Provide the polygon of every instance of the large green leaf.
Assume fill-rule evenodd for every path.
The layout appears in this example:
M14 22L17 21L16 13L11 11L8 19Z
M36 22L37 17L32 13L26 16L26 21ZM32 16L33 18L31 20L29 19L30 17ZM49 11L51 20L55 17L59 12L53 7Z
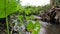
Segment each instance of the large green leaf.
M34 25L32 21L30 21L26 26L28 31L31 30L32 32L32 34L38 34L40 30L40 22L38 21L36 21Z
M11 14L12 13L17 11L18 9L17 10L18 5L18 1L14 0L0 0L0 18L3 18Z
M28 21L30 22L26 25L28 31L29 30L33 30L34 29L33 22L32 21Z

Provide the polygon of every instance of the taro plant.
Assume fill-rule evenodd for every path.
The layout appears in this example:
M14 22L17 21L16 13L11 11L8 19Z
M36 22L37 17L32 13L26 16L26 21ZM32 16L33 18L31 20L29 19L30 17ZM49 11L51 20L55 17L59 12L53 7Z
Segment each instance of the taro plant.
M37 19L37 21L35 21L35 23L31 20L35 18L34 17L33 15L29 16L26 16L18 15L18 19L20 20L20 23L23 23L21 25L25 23L24 19L23 21L24 16L26 21L27 21L26 28L24 29L28 29L26 30L32 33L30 34L38 34L40 30L40 23ZM20 25L19 24L19 26L20 26Z
M20 9L20 11L19 11L18 19L20 21L21 25L18 24L20 26L23 24L25 25L26 28L25 29L27 29L27 31L31 32L32 34L38 34L39 31L40 31L40 24L38 20L37 21L35 21L35 24L32 19L36 19L34 18L34 15L29 15L31 12L30 9L23 8L23 7ZM24 9L22 10L22 9ZM22 14L21 13L22 13ZM29 15L29 16L28 15ZM25 20L25 21L24 21ZM25 25L26 24L26 25Z
M17 12L21 8L21 10L19 12L22 12L22 8L25 15L24 15L24 17L20 15L18 16L18 18L22 24L24 23L23 18L26 18L26 20L30 20L31 19L31 17L34 18L34 16L31 16L31 17L30 16L25 16L28 15L32 13L30 11L32 11L30 10L31 8L30 9L23 9L22 7L20 7L19 0L17 1L17 0L0 0L0 18L6 18L6 25L7 25L7 34L9 34L9 28L8 25L9 23L8 23L8 18L7 17L8 15L12 14L12 13ZM38 23L39 26L38 27L39 27L38 31L40 29L40 25L38 21L36 24L33 24L33 22L30 21L29 24L26 25L28 31L30 29L32 30L32 34L34 34L34 32L36 32L35 29L38 26L36 24ZM33 27L32 29L31 27ZM20 13L19 13L20 14ZM31 26L30 26L31 25Z
M16 0L0 0L0 18L6 18L6 22L7 28L7 34L9 34L9 29L8 24L8 20L7 16L11 14L12 13L17 12L15 11L19 10L18 6L19 8L19 2Z
M30 20L29 22L26 26L27 30L30 32L32 33L30 34L38 34L40 30L40 25L39 21L37 21L33 24L32 20L31 22Z
M0 18L3 18L11 14L12 13L16 12L19 8L18 7L19 3L15 0L0 0Z

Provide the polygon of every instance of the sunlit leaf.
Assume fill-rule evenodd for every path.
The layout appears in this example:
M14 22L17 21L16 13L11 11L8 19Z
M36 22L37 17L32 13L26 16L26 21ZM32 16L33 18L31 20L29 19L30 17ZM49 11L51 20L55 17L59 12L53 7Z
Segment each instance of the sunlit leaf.
M32 21L28 21L30 22L26 25L28 31L29 30L33 30L34 26L33 28L33 24Z
M30 16L26 16L26 20L30 20Z
M0 0L0 18L3 18L11 14L12 13L16 12L18 10L17 7L19 3L15 0Z

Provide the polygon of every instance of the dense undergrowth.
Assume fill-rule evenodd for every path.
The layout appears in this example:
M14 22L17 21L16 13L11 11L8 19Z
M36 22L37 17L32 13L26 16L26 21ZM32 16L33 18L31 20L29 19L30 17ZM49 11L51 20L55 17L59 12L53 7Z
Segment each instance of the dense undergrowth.
M36 6L25 6L23 7L23 6L21 6L21 4L20 4L19 0L18 1L17 0L0 0L0 23L2 23L1 21L2 18L4 22L3 23L5 23L6 26L6 29L5 32L6 32L6 34L11 34L9 30L10 28L9 25L10 25L10 22L8 22L9 20L8 20L8 15L10 17L11 14L15 13L15 12L18 12L17 18L20 21L21 24L18 24L19 27L23 24L24 24L25 21L23 19L25 19L26 21L34 19L34 16L33 15L37 15L42 12L41 11L45 11L45 9L48 10L48 9L50 5L46 5L46 6L38 6L37 8ZM40 31L40 24L39 21L37 19L34 25L32 21L29 21L29 23L26 26L27 31L31 32L32 34L38 34L38 32ZM2 2L4 2L2 3ZM45 8L43 9L43 8ZM4 18L6 18L4 19ZM5 20L5 21L4 20ZM11 23L12 24L12 23ZM14 25L14 24L13 25Z

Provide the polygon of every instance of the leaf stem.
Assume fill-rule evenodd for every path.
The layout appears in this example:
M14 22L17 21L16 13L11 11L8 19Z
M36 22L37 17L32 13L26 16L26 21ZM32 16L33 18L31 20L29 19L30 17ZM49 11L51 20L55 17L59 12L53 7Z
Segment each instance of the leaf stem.
M6 16L6 22L7 30L7 34L9 34L9 29L8 22L8 18Z

